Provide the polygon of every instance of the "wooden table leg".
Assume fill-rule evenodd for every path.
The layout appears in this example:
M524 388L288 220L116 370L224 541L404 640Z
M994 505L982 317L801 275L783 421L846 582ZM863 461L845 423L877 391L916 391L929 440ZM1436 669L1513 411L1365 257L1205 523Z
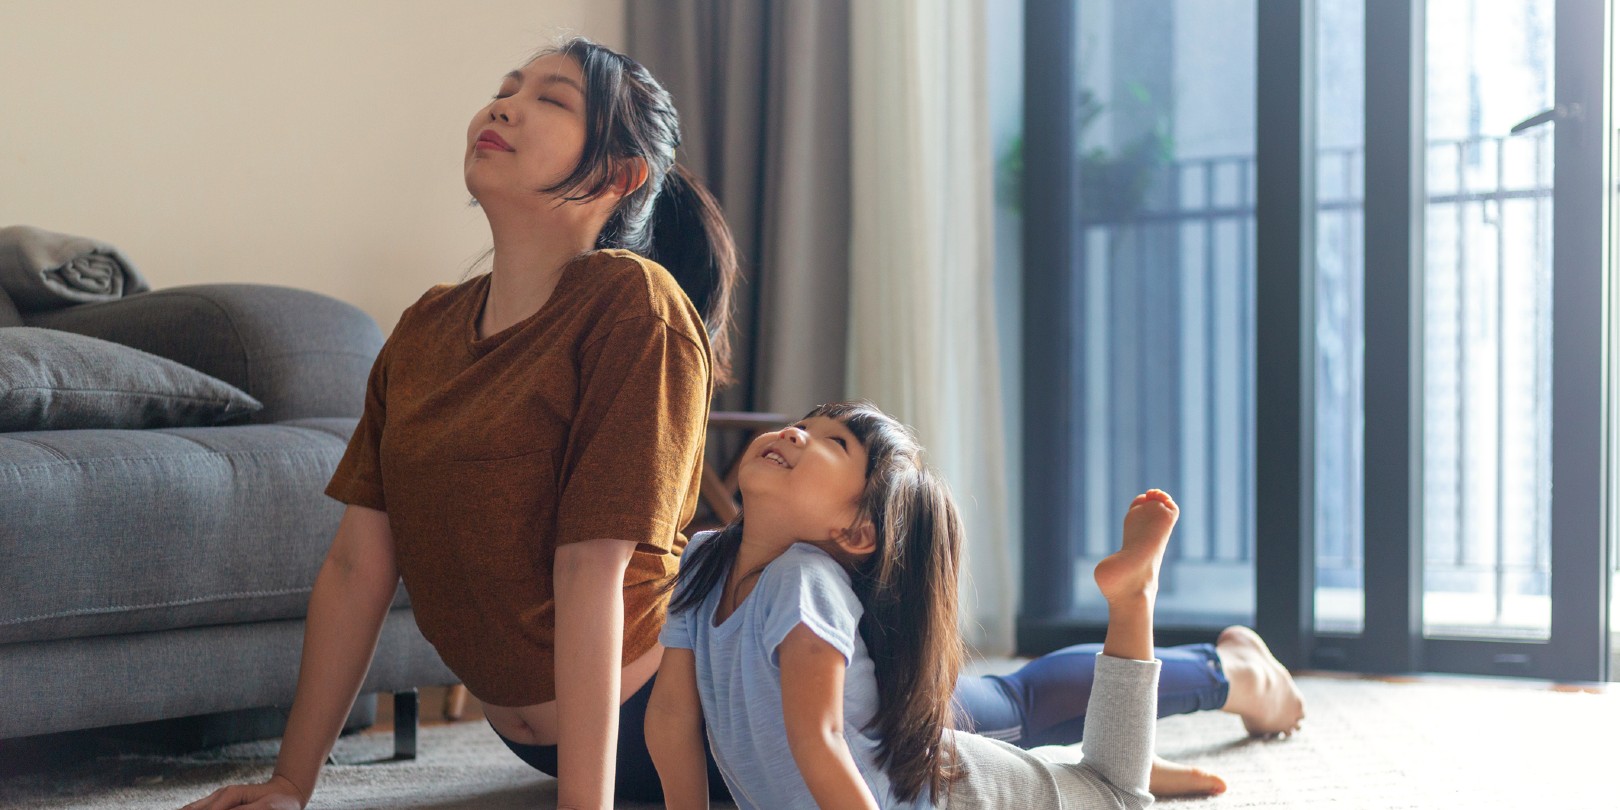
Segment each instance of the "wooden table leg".
M456 684L450 687L446 695L444 714L447 720L452 721L460 720L465 713L469 692L463 684Z

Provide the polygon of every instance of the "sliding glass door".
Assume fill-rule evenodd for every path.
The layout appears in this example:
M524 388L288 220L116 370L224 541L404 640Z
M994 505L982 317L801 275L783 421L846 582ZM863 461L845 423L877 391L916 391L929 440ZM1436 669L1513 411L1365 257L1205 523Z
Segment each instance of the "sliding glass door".
M1099 625L1080 576L1107 544L1110 504L1132 488L1164 482L1187 507L1182 549L1167 580L1175 638L1203 638L1222 621L1254 621L1289 665L1372 671L1440 671L1589 680L1604 677L1615 565L1607 520L1620 496L1604 460L1620 451L1604 410L1620 398L1605 328L1613 181L1608 0L1233 0L1027 3L1025 164L1045 169L1025 178L1025 426L1025 522L1025 599L1019 646L1030 653L1083 637Z
M1300 380L1262 378L1260 386L1308 384L1313 397L1301 400L1303 460L1313 474L1308 601L1262 605L1262 613L1299 639L1296 659L1317 666L1372 671L1440 671L1598 680L1606 669L1604 617L1609 573L1604 452L1604 296L1606 279L1608 4L1597 0L1435 0L1409 4L1321 0L1303 5L1302 31L1273 30L1277 38L1304 42L1298 62L1301 96L1315 101L1312 125L1301 129L1314 188L1299 201L1313 212L1301 237L1315 248L1303 343L1315 359ZM1262 256L1270 235L1261 221Z
M1224 625L1254 621L1254 322L1255 0L1091 0L1029 4L1026 115L1054 120L1025 127L1025 166L1043 169L1026 177L1025 227L1048 241L1026 256L1026 331L1025 380L1037 380L1024 424L1036 427L1025 446L1027 495L1041 506L1025 513L1042 608L1025 611L1020 631L1026 648L1051 646L1094 634L1106 620L1106 607L1091 582L1093 565L1117 547L1123 513L1134 495L1152 486L1170 491L1183 509L1175 543L1168 554L1158 603L1161 624L1205 641ZM1050 102L1073 98L1073 107Z

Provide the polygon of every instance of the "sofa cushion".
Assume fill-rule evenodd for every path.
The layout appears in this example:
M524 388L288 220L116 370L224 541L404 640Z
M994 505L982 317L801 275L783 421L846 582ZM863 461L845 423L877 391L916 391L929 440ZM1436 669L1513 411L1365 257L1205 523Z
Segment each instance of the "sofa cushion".
M0 713L0 752L6 738L265 706L290 706L295 695L305 624L299 620L286 620L0 647L0 694L6 695L5 711ZM457 683L416 626L411 611L395 609L385 618L376 654L361 688L361 694ZM7 783L0 777L0 804L9 808ZM85 806L67 799L57 807Z
M262 408L259 402L237 388L175 362L122 345L69 332L29 327L0 329L0 431L112 428L133 429L212 425L246 416Z
M248 420L254 424L272 424L300 418L362 415L366 378L385 339L374 321L357 307L317 293L268 285L214 284L174 287L111 301L23 315L26 325L73 332L137 348L174 361L240 388L265 405Z
M313 583L345 506L322 494L357 420L350 418L300 420L271 425L131 431L105 430L19 432L0 435L0 543L0 644L304 617ZM408 604L400 592L396 605Z

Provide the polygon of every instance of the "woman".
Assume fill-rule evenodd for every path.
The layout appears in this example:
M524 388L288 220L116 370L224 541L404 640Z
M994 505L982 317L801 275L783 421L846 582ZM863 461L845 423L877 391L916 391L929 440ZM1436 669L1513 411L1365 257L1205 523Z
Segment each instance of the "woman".
M668 94L638 63L589 41L574 39L512 71L467 129L465 184L489 220L494 243L492 272L454 286L436 286L405 312L371 370L364 415L326 492L348 505L311 597L298 687L274 775L264 784L223 788L187 809L298 808L308 803L320 770L358 693L396 586L403 577L419 627L480 702L490 723L514 754L559 779L559 808L607 808L614 797L655 799L661 790L640 727L662 651L656 640L664 620L663 586L673 578L698 493L705 423L713 385L727 381L729 304L737 268L731 238L711 197L674 162L679 123ZM978 701L997 724L1051 714L1025 702L1051 701L1049 687ZM1064 695L1089 688L1090 673L1060 665L1039 670L1059 677Z
M628 58L577 39L511 72L469 126L464 165L467 187L489 220L494 242L492 272L455 286L437 286L404 313L372 369L364 415L326 492L349 504L311 598L298 688L274 776L265 785L225 788L194 807L299 807L305 804L364 677L397 582L404 577L421 630L477 698L498 733L519 745L555 744L560 807L605 808L614 794L618 706L645 686L661 659L662 585L675 574L683 527L694 513L712 380L726 378L729 298L736 271L731 238L710 195L673 163L679 125L666 93Z

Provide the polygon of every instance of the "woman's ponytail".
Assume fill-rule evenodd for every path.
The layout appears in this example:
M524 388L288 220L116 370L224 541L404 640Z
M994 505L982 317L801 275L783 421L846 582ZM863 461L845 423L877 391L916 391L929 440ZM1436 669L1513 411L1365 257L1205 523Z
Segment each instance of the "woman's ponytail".
M716 388L731 383L732 291L739 274L735 244L716 201L703 184L675 161L681 137L679 119L669 94L639 62L584 38L572 38L545 52L568 55L579 63L585 82L585 139L579 163L567 177L542 191L572 201L592 199L608 191L621 176L625 161L639 159L646 163L647 182L623 197L597 237L596 248L628 248L658 262L671 273L703 318L709 339L713 363L712 374Z
M702 316L709 334L715 386L719 388L731 382L731 358L730 329L732 318L732 291L739 271L734 241L717 202L704 185L683 166L677 162L665 176L651 213L651 241L649 257L666 268L680 285Z

